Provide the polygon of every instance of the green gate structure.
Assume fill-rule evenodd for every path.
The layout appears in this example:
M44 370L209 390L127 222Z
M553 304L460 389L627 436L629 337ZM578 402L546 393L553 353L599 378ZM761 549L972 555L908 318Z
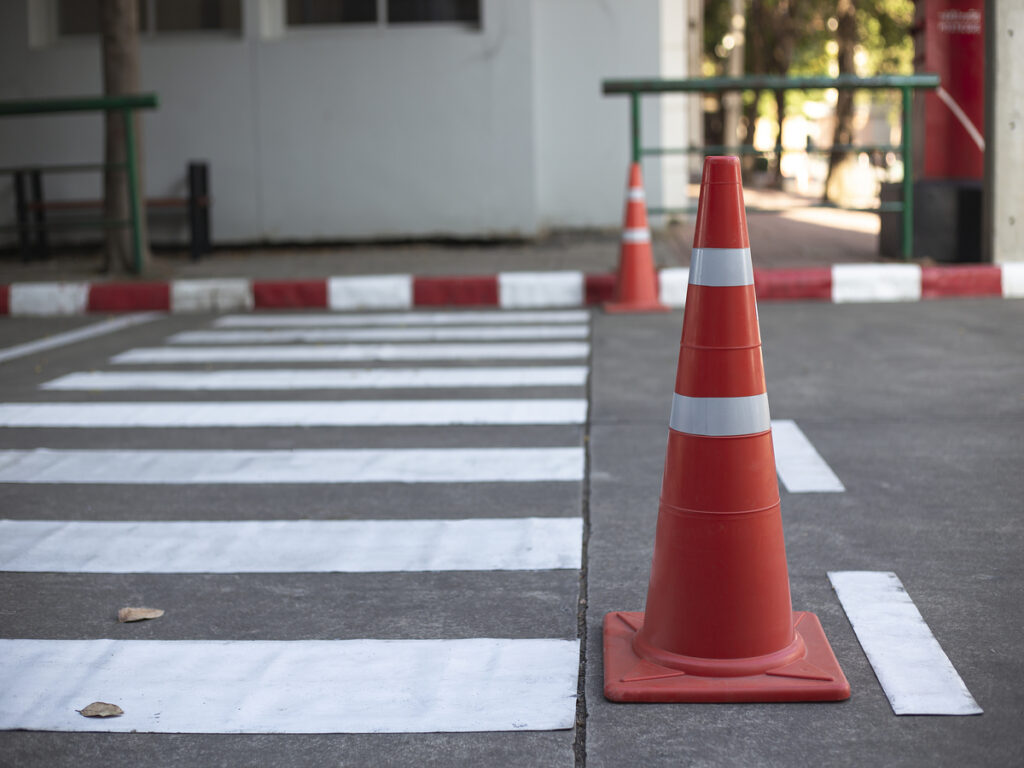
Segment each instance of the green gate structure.
M82 112L120 112L124 122L126 142L126 163L100 164L69 164L46 167L41 170L56 172L102 171L108 169L125 169L127 177L130 214L129 221L99 219L75 222L76 226L88 225L102 227L131 227L133 244L134 270L137 274L142 271L141 198L138 179L138 160L133 113L138 110L158 108L157 94L147 93L111 97L94 96L0 102L0 117ZM3 168L0 173L16 174L24 170L20 168Z
M899 145L840 145L805 150L818 153L871 151L900 152L903 163L902 201L881 203L877 209L845 209L902 213L902 228L901 247L903 258L908 261L913 255L913 173L912 94L915 89L935 89L941 84L936 74L915 74L903 76L880 76L863 78L849 75L835 77L792 77L765 75L738 77L671 79L611 79L601 82L604 95L628 95L630 100L630 141L632 162L639 163L643 156L677 154L769 154L751 147L700 146L678 147L643 147L641 143L641 121L640 98L643 94L686 93L707 93L828 89L900 90L902 95L902 133ZM649 212L664 214L694 212L692 208L679 209L651 207ZM806 207L844 207L823 202ZM775 151L781 151L781 123Z

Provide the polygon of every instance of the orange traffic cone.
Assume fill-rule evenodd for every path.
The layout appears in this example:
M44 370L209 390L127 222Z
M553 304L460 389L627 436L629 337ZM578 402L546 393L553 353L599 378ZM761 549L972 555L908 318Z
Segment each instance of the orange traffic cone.
M704 165L676 381L646 611L607 613L604 623L605 696L611 700L672 702L841 700L849 697L849 687L815 614L792 611L749 247L737 157L708 157Z
M639 164L633 163L630 168L629 181L618 273L613 301L604 305L605 311L616 313L667 312L671 309L658 301L658 277L654 266L641 171Z

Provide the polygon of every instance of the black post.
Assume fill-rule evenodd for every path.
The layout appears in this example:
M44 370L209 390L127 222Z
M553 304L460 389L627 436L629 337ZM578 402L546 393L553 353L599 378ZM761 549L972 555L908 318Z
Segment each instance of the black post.
M210 235L209 212L210 205L208 181L208 164L204 162L191 162L188 166L188 187L189 191L188 204L190 235L190 252L192 261L198 261L202 255L210 251Z
M46 218L42 176L42 172L38 169L32 169L30 173L31 185L33 222L35 226L36 254L38 258L48 258L49 254L48 238L46 231Z
M24 262L31 260L31 226L29 216L28 198L26 184L26 170L17 170L14 174L14 185L16 217L20 252Z

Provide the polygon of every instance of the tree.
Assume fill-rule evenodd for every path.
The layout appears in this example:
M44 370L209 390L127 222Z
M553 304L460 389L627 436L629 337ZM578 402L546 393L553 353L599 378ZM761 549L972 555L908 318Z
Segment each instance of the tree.
M103 90L107 97L139 93L139 74L138 5L136 0L101 0L100 8ZM121 112L106 112L105 117L105 162L108 166L104 174L104 218L108 220L129 221L131 213L126 170L127 148L124 121ZM126 227L108 227L106 231L103 268L107 272L133 271L135 267L131 229ZM133 116L136 153L139 194L144 197L141 138L137 114ZM139 267L142 272L148 267L149 258L145 216L140 221L143 249Z
M856 48L859 41L856 4L854 0L839 0L835 17L837 21L836 34L838 70L840 76L856 74L855 59ZM836 108L836 122L833 135L833 147L840 145L849 145L853 143L853 124L854 91L842 88L838 93ZM823 200L827 200L829 183L838 164L849 153L834 149L829 154L829 166L824 185Z

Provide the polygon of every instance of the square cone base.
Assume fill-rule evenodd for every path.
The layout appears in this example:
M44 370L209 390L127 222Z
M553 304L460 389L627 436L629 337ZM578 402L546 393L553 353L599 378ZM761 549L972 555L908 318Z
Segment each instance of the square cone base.
M602 305L605 312L615 314L642 313L666 313L672 311L671 307L665 305L658 302L640 302L632 303L627 301L625 302L608 302Z
M637 656L633 650L632 639L643 624L644 614L640 612L615 612L606 614L604 622L604 694L608 700L622 702L770 702L837 701L849 698L850 688L817 617L810 612L793 612L794 628L804 640L807 652L803 658L759 675L735 677L707 677L688 674L678 669L661 666Z

